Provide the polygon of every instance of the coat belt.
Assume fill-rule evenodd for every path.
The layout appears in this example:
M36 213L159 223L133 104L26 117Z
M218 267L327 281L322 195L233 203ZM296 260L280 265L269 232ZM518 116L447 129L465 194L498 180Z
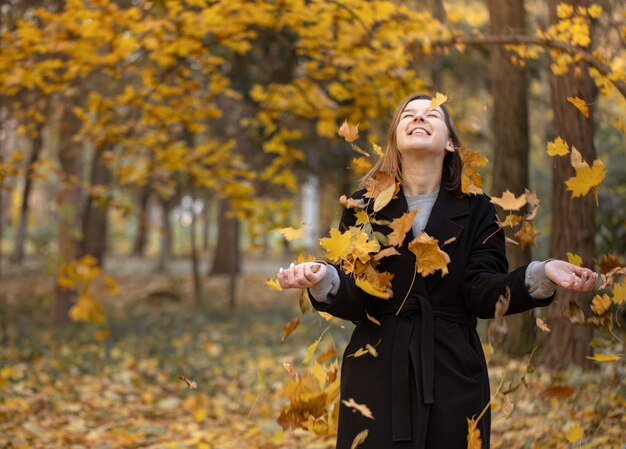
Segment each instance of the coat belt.
M430 407L434 402L435 331L434 326L434 317L464 324L475 326L476 320L465 307L456 306L433 307L427 298L421 295L414 295L404 306L401 312L397 317L397 324L393 342L391 374L391 398L392 436L394 442L412 441L411 422L416 420L426 431ZM417 408L419 416L411 417L410 396L410 381L415 383L418 399ZM421 329L421 336L417 337L415 330L418 320L418 316ZM411 379L410 359L413 366L414 379ZM425 442L425 435L420 435L419 439Z

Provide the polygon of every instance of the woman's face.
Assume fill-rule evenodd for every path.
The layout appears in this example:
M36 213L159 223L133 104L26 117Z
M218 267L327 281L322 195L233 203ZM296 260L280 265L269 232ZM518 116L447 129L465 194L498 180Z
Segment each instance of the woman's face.
M444 151L454 151L447 126L445 122L445 117L441 108L429 109L430 103L430 99L417 99L409 102L404 109L400 116L400 120L396 129L396 141L400 153L405 154L416 152L427 154L444 156Z

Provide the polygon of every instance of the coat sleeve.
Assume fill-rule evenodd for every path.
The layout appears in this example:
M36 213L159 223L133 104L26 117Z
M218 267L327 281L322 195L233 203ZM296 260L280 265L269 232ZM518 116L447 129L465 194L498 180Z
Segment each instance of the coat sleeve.
M328 302L320 302L315 299L309 290L308 293L309 298L313 306L316 310L326 312L336 317L355 322L361 321L365 319L366 303L371 296L356 286L354 278L348 275L337 265L333 265L337 270L340 281L339 288L336 295L328 294L327 299ZM356 219L353 210L345 208L339 225L339 230L343 232L356 223Z
M507 285L511 290L511 299L506 314L509 315L548 305L552 302L554 295L543 299L535 299L531 297L525 283L526 264L508 273L508 262L506 256L504 231L497 225L495 208L486 196L484 201L474 211L477 223L472 240L468 261L463 276L461 289L466 305L474 315L480 318L493 318L495 314L495 306L500 295L505 294Z

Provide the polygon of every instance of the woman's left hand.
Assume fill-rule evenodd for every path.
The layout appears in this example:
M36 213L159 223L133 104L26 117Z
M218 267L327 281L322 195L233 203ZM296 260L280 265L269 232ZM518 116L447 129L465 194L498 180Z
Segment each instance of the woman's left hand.
M545 269L546 275L551 281L557 285L573 291L588 292L594 287L598 279L598 274L589 269L576 266L570 263L560 260L550 260L545 265Z

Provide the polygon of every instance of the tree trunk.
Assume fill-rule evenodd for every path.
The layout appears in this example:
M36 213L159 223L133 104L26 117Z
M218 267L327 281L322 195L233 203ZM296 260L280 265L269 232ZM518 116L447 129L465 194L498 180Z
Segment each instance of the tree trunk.
M191 213L191 221L189 229L190 235L191 261L194 297L194 305L199 306L202 302L203 298L202 285L199 269L199 258L196 239L197 216L192 204ZM194 198L194 189L191 189L192 199Z
M594 200L591 194L573 199L570 191L566 191L564 181L575 174L570 162L570 156L553 158L553 187L551 255L556 258L563 258L568 250L581 256L584 266L591 267L594 254ZM594 126L592 118L586 118L566 100L568 96L582 98L589 107L591 117L593 117L597 92L589 73L587 64L580 62L564 75L550 77L552 106L554 114L554 131L568 143L570 147L574 146L581 152L583 159L591 165L596 156L596 151L593 140ZM541 358L541 362L554 369L563 369L572 363L589 366L589 361L585 357L591 354L589 343L592 336L592 328L576 326L563 317L563 310L569 310L569 303L576 303L589 316L589 305L592 297L591 293L582 294L559 289L554 303L548 310L547 319L552 330ZM557 0L550 0L550 16L552 23L556 22L556 8ZM579 6L588 7L589 1L566 1L575 7Z
M156 268L157 272L165 272L167 269L167 265L172 253L172 234L170 218L170 214L171 204L169 200L160 198L161 212L160 241L160 245L159 256Z
M511 53L501 46L491 48L490 77L493 106L491 121L493 137L494 176L492 194L499 197L507 189L518 195L523 193L529 182L528 168L529 150L529 141L527 81L525 69L511 63ZM506 2L495 0L487 0L490 16L490 30L492 34L523 33L525 29L525 17L523 0L513 0ZM535 326L532 314L526 313L507 317L506 321L509 329L502 342L502 349L511 356L518 356L528 353L532 350L535 340ZM507 256L511 270L530 262L530 247L522 248L516 246L507 246ZM506 232L510 238L513 233L509 227Z
M215 251L213 264L211 274L229 274L229 285L230 307L232 311L236 306L236 285L237 275L240 271L239 223L237 218L233 217L227 217L227 212L230 208L230 203L228 199L220 199L219 224L217 247Z
M108 206L106 200L96 204L91 194L88 193L82 219L83 233L81 244L81 256L88 255L95 257L99 266L103 266L104 260L104 255L107 245L107 236L108 222L107 218ZM106 149L97 149L93 156L90 187L105 187L109 185L111 181L111 174L109 169L105 164L101 156Z
M133 246L132 255L137 256L144 256L147 241L149 224L148 226L148 205L151 191L148 186L141 186L139 192L139 212L137 228Z
M211 209L213 204L212 196L206 195L205 199L204 208L204 213L202 225L203 251L208 251L210 246L210 227L212 215Z
M32 150L24 176L24 186L22 194L22 201L20 209L20 215L16 235L14 248L10 260L13 263L22 263L24 256L24 247L27 233L29 209L29 200L34 180L33 177L33 166L39 159L43 145L43 133L44 123L39 123L37 131L37 135L33 140Z
M78 247L79 237L76 232L81 229L78 218L79 196L79 190L75 183L62 178L57 200L59 213L58 226L58 251L59 267L75 260L78 255ZM77 177L80 172L80 157L82 144L71 140L81 127L80 121L72 111L72 103L62 107L62 118L60 124L59 152L58 156L64 177ZM57 278L56 283L56 323L62 325L68 322L69 318L68 314L74 295L73 289L67 289L60 286Z

